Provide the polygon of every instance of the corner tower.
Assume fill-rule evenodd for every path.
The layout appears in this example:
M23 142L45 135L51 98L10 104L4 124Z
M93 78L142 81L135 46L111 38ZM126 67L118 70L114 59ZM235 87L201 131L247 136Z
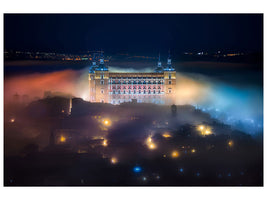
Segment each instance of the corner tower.
M167 61L167 65L168 66L164 67L164 86L165 100L165 104L173 104L175 103L176 93L176 72L173 66L172 65L170 53L170 51L168 57Z
M105 66L104 61L104 56L102 52L99 60L99 64L96 63L95 58L92 62L92 64L89 71L89 99L91 102L95 102L108 103L109 99L109 72L108 67Z

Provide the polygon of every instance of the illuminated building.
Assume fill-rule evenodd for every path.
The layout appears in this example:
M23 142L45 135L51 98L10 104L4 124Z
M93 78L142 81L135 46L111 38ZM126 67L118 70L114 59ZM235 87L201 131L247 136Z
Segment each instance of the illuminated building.
M146 103L167 104L174 104L176 85L176 72L174 68L171 63L170 54L167 60L167 65L163 67L159 58L158 64L154 72L142 72L138 73L126 72L110 72L107 66L105 66L103 54L102 53L98 64L94 58L92 64L89 71L89 102L96 102L118 104L128 102Z

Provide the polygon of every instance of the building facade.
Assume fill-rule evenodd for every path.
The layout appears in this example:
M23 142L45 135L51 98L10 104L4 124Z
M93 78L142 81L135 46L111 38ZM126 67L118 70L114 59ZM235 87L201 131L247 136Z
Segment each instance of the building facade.
M110 72L104 63L104 57L100 58L99 64L95 61L93 61L89 71L89 102L100 102L105 103L118 104L126 102L148 103L165 104L173 104L175 99L176 87L176 72L174 68L171 63L170 55L167 61L167 66L163 67L159 58L158 64L154 72L148 73L142 72L138 73L120 72Z

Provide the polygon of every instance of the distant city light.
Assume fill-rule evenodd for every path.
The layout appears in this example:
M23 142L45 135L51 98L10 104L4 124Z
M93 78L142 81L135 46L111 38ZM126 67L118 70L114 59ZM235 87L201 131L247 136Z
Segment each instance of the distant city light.
M137 166L133 168L133 171L136 173L138 173L142 171L142 168L139 166Z
M194 153L197 151L194 149L192 149L191 152Z
M66 136L65 138L62 134L60 137L60 142L64 143L66 140Z
M106 146L104 147L108 146L108 141L105 139L104 139L102 144L104 145L102 146Z
M153 136L149 136L147 139L147 143L151 143L152 142L152 138L151 137Z
M153 143L151 134L146 140L146 144L148 147L148 148L152 150L156 148L156 144L154 143Z
M110 126L111 125L111 121L109 119L105 119L104 118L103 123L105 126Z
M210 130L206 130L205 133L205 135L210 135L212 132Z
M171 138L172 136L172 135L166 132L167 133L165 133L161 135L165 138Z
M197 128L200 132L202 136L211 135L212 133L211 128L210 127L206 127L203 125L199 125Z
M183 170L185 169L181 168L179 170L181 173L185 171Z
M175 158L179 157L179 152L177 151L173 151L171 155L173 157L171 158Z
M228 144L231 148L234 144L233 140L229 140L228 143Z
M15 121L15 118L11 118L10 121L12 123L16 122Z
M202 125L201 125L197 128L202 131L203 129L204 131L204 126Z
M150 149L155 149L156 148L155 144L151 143L149 146Z
M112 164L117 164L118 160L116 159L118 158L112 157L110 161L111 161Z

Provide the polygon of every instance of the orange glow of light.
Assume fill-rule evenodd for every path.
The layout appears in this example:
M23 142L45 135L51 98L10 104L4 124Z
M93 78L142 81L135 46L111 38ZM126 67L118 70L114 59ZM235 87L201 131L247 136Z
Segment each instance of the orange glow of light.
M228 144L231 148L234 144L234 143L231 139L228 143Z
M206 130L205 133L205 135L209 135L212 134L211 130Z
M152 150L156 148L156 144L154 142L153 144L152 135L150 135L146 140L146 144L148 148Z
M105 126L110 126L111 125L111 121L109 119L105 119L104 118L103 123Z
M60 141L60 142L64 143L66 141L66 137L65 137L62 135L61 134Z
M192 149L191 152L194 153L197 151L194 149Z
M113 157L112 157L110 161L112 164L117 164L118 160L117 158Z
M16 122L15 121L15 118L11 118L10 121L12 123Z
M199 125L197 128L200 132L202 136L212 135L210 134L212 134L211 127L208 127L203 125Z
M152 139L150 135L147 139L147 143L151 143L152 141Z
M71 94L74 96L80 97L82 93L87 89L87 84L83 83L80 78L82 72L77 70L63 70L61 71L52 72L46 73L37 73L25 75L21 75L9 77L5 79L4 90L4 94L5 102L13 102L13 95L19 92L19 95L23 94L27 94L31 100L37 97L44 97L44 91L59 91L63 94Z
M155 149L156 147L157 146L153 143L152 143L150 144L149 145L149 149Z
M179 157L179 152L177 151L173 151L171 155L173 157L171 158L175 158Z
M204 130L204 126L203 125L199 125L201 126L198 126L198 129L202 131Z
M108 146L108 143L106 139L104 139L103 144L103 146L106 146L104 147Z
M164 133L162 136L165 138L171 138L172 136L172 135L168 133Z

